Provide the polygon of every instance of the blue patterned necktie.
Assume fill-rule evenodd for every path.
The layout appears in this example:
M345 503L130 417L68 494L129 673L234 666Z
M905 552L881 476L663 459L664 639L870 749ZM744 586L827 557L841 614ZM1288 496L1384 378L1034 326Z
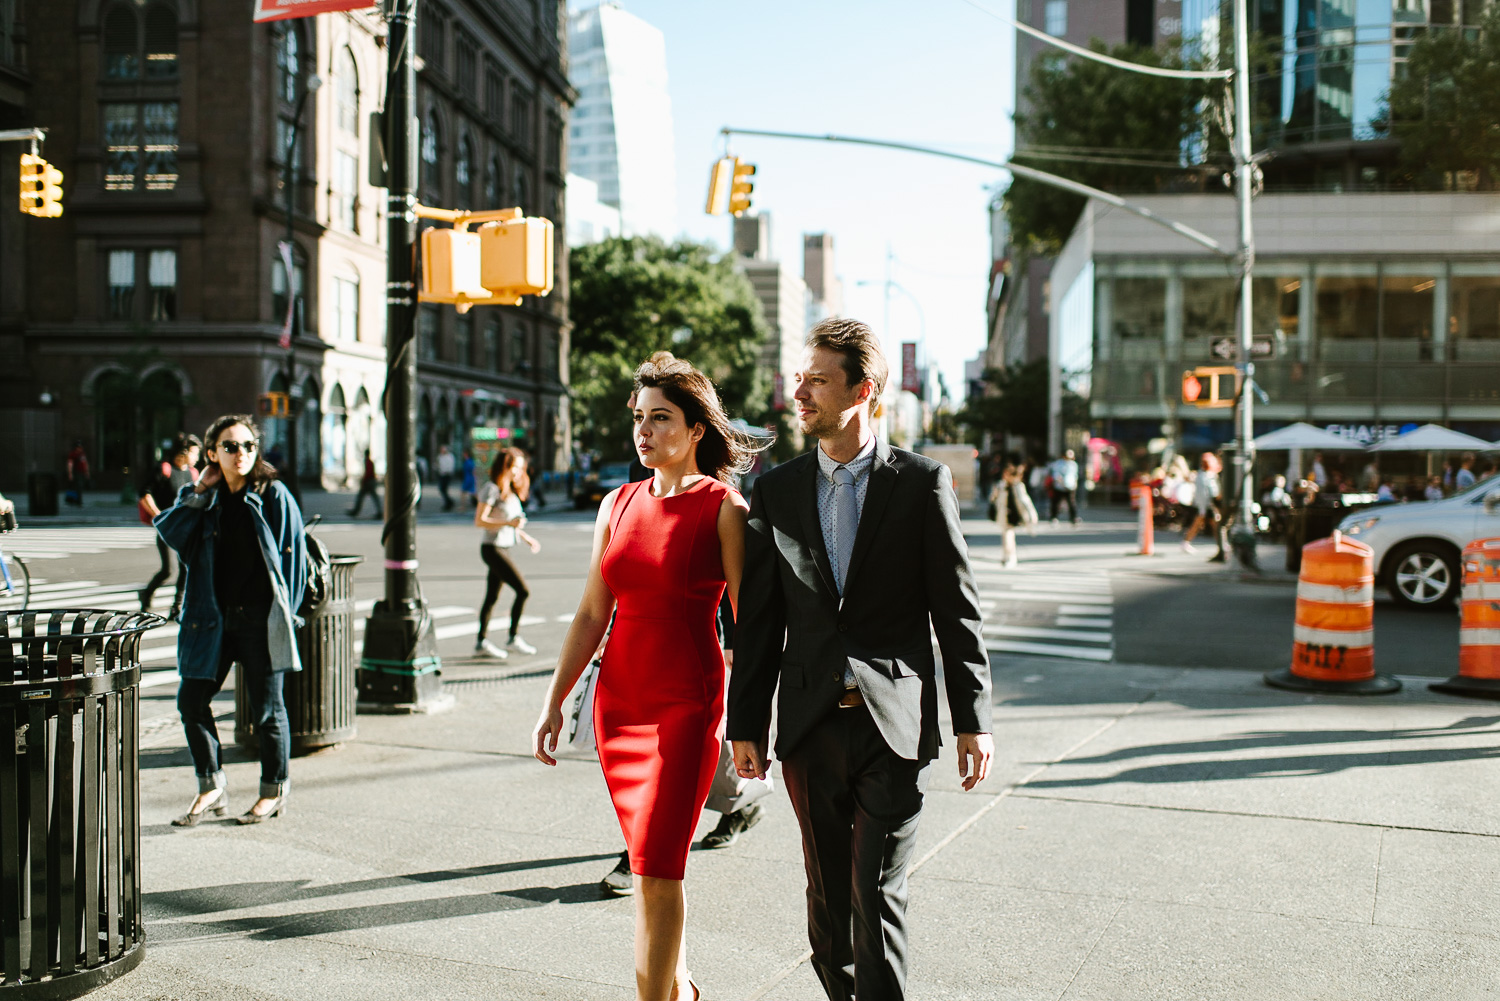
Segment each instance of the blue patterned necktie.
M831 473L834 486L835 537L837 547L836 560L836 580L841 597L846 587L848 570L853 550L858 517L853 473L845 466L840 465Z

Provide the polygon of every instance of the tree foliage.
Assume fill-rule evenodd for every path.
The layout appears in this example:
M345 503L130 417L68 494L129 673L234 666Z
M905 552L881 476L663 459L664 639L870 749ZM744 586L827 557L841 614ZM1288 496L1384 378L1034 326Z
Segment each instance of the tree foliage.
M714 382L731 417L742 416L756 424L765 419L770 381L757 359L769 331L749 280L733 269L730 255L717 256L711 247L687 241L668 244L655 237L614 237L572 250L569 312L572 323L571 383L576 434L585 449L599 452L606 458L623 458L630 452L630 418L626 407L635 368L656 351L667 350L693 363Z
M989 432L994 435L1010 434L1038 444L1046 441L1048 430L1048 359L1041 358L1023 364L985 370L983 378L987 391L984 395L971 395L957 420L978 433ZM1088 422L1087 405L1083 398L1065 386L1063 390L1062 409L1064 427L1086 427Z
M1404 173L1422 187L1450 188L1456 186L1456 174L1473 173L1480 191L1500 188L1500 4L1489 4L1478 30L1430 29L1412 44L1404 73L1394 81L1387 100L1387 122L1391 135L1400 142L1400 160Z
M1183 178L1182 152L1194 137L1205 135L1206 120L1199 110L1200 100L1217 98L1219 83L1167 78L1135 73L1084 58L1038 58L1025 91L1027 111L1016 113L1017 162L1109 191L1158 191ZM1018 176L1004 197L1014 241L1024 249L1054 254L1067 239L1086 201L1083 197ZM1128 44L1107 48L1096 39L1091 48L1134 63L1175 68L1197 68L1196 61L1185 58L1179 49L1156 50Z

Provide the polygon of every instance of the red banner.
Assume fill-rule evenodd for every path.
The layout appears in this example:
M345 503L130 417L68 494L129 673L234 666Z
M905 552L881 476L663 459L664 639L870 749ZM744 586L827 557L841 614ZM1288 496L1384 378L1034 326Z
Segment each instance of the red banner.
M903 342L901 351L902 359L902 369L901 390L916 393L920 391L920 375L917 365L917 344L913 342Z
M345 11L375 7L377 4L371 0L257 0L253 20L259 22L314 16L323 13Z

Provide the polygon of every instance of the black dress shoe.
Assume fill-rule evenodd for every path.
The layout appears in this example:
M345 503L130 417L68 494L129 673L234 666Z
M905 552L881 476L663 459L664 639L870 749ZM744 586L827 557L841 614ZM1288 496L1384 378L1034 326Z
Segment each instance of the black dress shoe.
M717 827L702 839L701 844L704 849L716 849L730 847L739 839L740 835L758 823L763 814L763 807L757 803L737 811L723 815Z
M627 852L622 852L616 866L601 880L600 886L603 891L618 896L632 895L634 891L634 883Z

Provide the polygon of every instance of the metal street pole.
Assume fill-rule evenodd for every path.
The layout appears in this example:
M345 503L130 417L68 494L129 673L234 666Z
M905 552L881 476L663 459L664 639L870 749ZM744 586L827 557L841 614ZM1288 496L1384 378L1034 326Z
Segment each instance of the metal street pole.
M384 594L368 620L359 675L360 707L368 711L429 712L450 706L453 698L445 694L439 674L440 662L432 619L417 580L416 515L418 488L415 473L416 377L415 341L417 308L415 273L417 150L415 140L416 73L413 52L416 29L417 0L387 0L388 68L384 117L388 166L387 375L385 397L387 428L387 464L384 531Z
M288 320L288 332L285 365L285 378L289 400L300 400L300 394L295 392L296 380L295 364L296 358L295 340L300 332L295 279L296 248L294 234L295 201L299 177L297 157L304 109L311 94L320 88L322 81L315 73L306 80L295 108L290 138L286 152L285 186L286 238L288 253L285 261ZM295 499L301 501L298 464L297 431L298 415L293 404L289 403L287 417L287 453L285 458L286 474L282 478Z
M1235 531L1235 549L1246 568L1256 569L1253 463L1254 391L1252 274L1255 258L1252 207L1255 166L1252 159L1251 112L1250 102L1247 0L1232 0L1235 64L1232 80L1235 117L1233 147L1236 170L1240 275L1238 338L1239 360L1242 372L1242 387L1239 396L1236 462L1239 475L1239 515Z

